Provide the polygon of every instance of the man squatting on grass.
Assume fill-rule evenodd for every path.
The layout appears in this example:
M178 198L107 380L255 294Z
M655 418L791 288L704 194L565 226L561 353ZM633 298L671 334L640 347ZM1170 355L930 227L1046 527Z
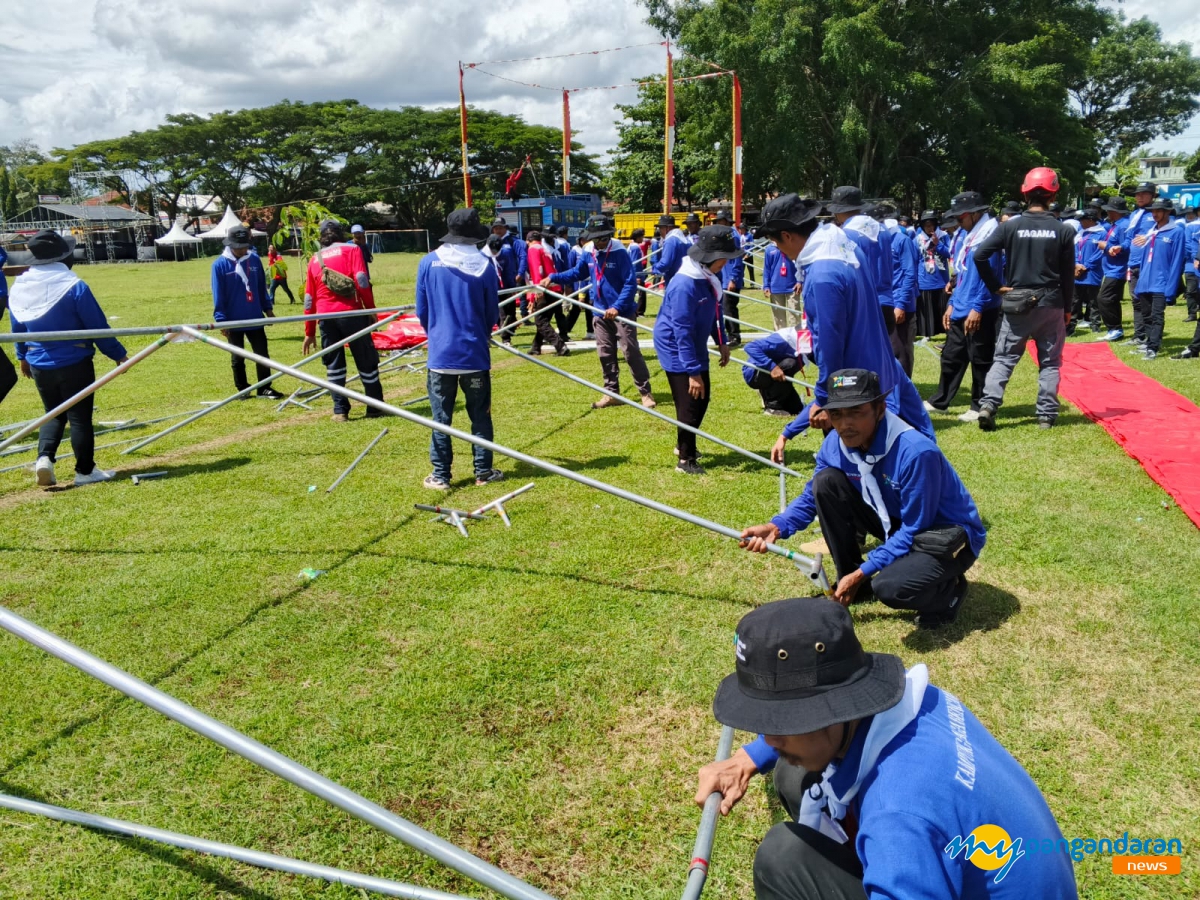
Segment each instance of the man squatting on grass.
M924 663L907 670L897 656L862 651L847 610L820 597L769 602L743 617L735 634L736 672L722 681L712 705L717 721L759 737L730 758L701 768L696 802L702 806L714 790L723 794L720 811L727 815L744 795L753 774L772 771L776 790L792 821L774 824L758 847L753 865L756 900L1075 900L1077 893L1070 853L1031 853L1021 848L1026 840L1062 842L1062 834L1041 792L1023 768L956 697L932 685Z
M478 250L489 234L474 208L454 209L447 218L448 233L441 238L441 246L420 261L416 281L416 313L428 337L427 390L435 421L450 426L458 390L461 385L473 436L492 442L494 435L491 415L490 342L493 327L499 324L499 278L491 258ZM434 471L422 482L427 489L447 490L451 482L453 452L450 437L438 431L431 432L430 457ZM505 475L493 467L493 451L473 444L476 485L502 481Z
M799 498L769 523L746 528L741 545L754 552L765 552L766 544L802 531L818 518L839 578L833 599L844 605L875 597L890 607L917 611L917 627L934 629L955 620L967 590L966 574L985 544L985 530L971 495L936 444L887 409L877 374L860 369L844 369L832 374L824 409L834 425L816 454L814 474ZM871 534L883 542L863 558L859 543L859 534Z

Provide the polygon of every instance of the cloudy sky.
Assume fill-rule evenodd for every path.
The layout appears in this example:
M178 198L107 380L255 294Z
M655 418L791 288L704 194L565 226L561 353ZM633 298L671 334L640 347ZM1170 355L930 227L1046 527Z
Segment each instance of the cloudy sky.
M198 5L171 0L69 0L40 9L36 16L7 17L0 31L0 65L6 76L0 95L0 145L28 137L47 149L154 127L170 112L208 113L222 109L266 105L284 98L308 101L353 98L374 106L457 104L457 61L495 60L652 43L661 38L642 21L643 9L633 0L607 0L599 14L579 0L555 3L514 0L491 4L468 0L337 0L319 5L311 0L206 0ZM663 69L663 48L643 45L620 53L483 67L511 78L555 87L614 84ZM471 71L466 82L468 101L549 125L561 125L561 98L556 92L528 89ZM637 92L627 89L574 94L571 119L577 138L592 152L605 153L616 140L613 104L630 101ZM1161 23L1169 40L1188 40L1200 49L1200 18L1193 0L1126 0L1120 5L1130 17L1148 15ZM1155 147L1189 151L1200 144L1200 116L1182 138L1155 143Z

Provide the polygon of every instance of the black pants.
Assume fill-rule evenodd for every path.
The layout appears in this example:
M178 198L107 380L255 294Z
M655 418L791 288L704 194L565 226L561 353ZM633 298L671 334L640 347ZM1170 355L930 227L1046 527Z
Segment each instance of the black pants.
M1187 349L1194 355L1200 356L1200 322L1197 322L1196 328L1192 340Z
M948 298L944 288L933 290L922 290L918 299L918 308L916 314L916 335L920 337L930 337L944 333L943 320Z
M647 308L647 294L644 288L646 281L646 275L640 272L637 276L637 282L639 286L637 306L639 316L645 316Z
M1165 295L1161 293L1144 293L1140 295L1144 303L1144 313L1147 317L1146 322L1146 341L1147 349L1157 352L1161 346L1165 322L1165 310L1167 303Z
M723 308L726 315L735 318L740 318L739 309L739 297L727 291L723 295ZM740 324L727 317L724 322L727 338L730 343L741 343L741 337ZM742 292L740 286L738 292Z
M856 853L853 841L841 844L810 827L791 822L779 822L770 829L756 852L754 863L754 888L756 900L866 900L862 865ZM776 765L772 776L776 792L790 816L796 819L801 803L805 772L781 759Z
M564 342L569 341L571 332L581 315L582 308L573 304L567 304L567 308L560 306L555 308L554 313L555 322L559 335ZM588 334L592 334L591 325L591 319L590 314L586 322ZM564 287L561 292L568 295L574 292Z
M253 352L264 357L269 357L267 338L264 327L228 331L228 339L229 343L239 348L244 348L245 341L249 341ZM246 374L246 361L241 357L231 353L231 365L235 386L238 391L244 390L250 386ZM271 377L272 372L270 368L262 364L256 363L257 382Z
M947 610L954 599L958 579L975 561L975 555L966 547L954 559L944 560L926 553L911 552L877 572L871 580L871 588L875 597L889 607L927 613ZM814 499L824 538L829 547L839 579L859 568L864 560L858 542L858 534L870 534L881 540L886 538L879 516L866 502L841 469L829 467L815 474L812 482ZM900 523L893 522L893 532Z
M1149 310L1149 304L1143 304L1142 298L1137 292L1137 285L1141 269L1131 269L1128 283L1133 310L1134 339L1140 342L1146 341Z
M1189 318L1195 318L1200 310L1200 275L1185 271L1184 277L1185 293L1187 304L1187 314ZM1187 265L1190 269L1191 261L1188 261Z
M522 295L517 295L510 303L502 307L500 335L502 342L510 343L517 326L512 324L523 317L524 311Z
M914 314L910 313L906 315L903 323L897 323L895 315L895 306L883 306L882 310L884 315L885 325L894 355L901 365L907 375L911 378L914 362Z
M1068 335L1073 334L1077 325L1081 321L1085 321L1095 328L1099 328L1099 316L1096 306L1096 300L1099 289L1099 285L1088 285L1076 283L1072 311L1072 321L1067 328Z
M1109 330L1122 330L1122 305L1126 283L1125 278L1113 278L1106 275L1102 280L1096 299L1096 305L1099 315L1104 327Z
M273 280L270 287L269 294L273 306L274 303L276 291L282 289L289 298L290 303L295 303L295 297L291 291L286 278Z
M2 402L18 381L17 373L12 363L5 352L0 348L0 402Z
M711 392L709 371L699 373L704 385L704 396L699 399L693 398L688 391L690 377L688 373L679 373L665 372L674 401L677 420L698 429L700 428L710 402ZM683 429L677 429L677 446L679 461L695 463L697 459L696 435Z
M71 443L75 458L75 471L80 474L90 474L95 467L94 454L94 431L92 422L94 393L77 403L64 413L42 425L39 430L38 456L48 456L53 463L64 433L65 425L69 422L71 426ZM68 366L57 368L42 368L31 366L33 379L43 404L44 410L48 412L92 384L95 380L93 360L89 358Z
M988 371L992 364L995 346L997 326L1000 318L1000 308L983 310L979 329L969 336L964 329L965 319L952 320L941 356L941 374L937 391L929 398L929 403L940 410L946 410L953 402L969 365L972 374L971 409L978 411Z
M543 310L536 313L535 322L536 331L531 346L531 352L540 352L544 342L551 345L558 351L566 345L555 329L553 322L553 316L554 310Z
M323 354L322 361L325 367L327 380L342 387L346 385L347 371L345 348L349 347L355 362L365 394L373 399L383 401L383 394L380 382L378 353L369 334ZM370 315L324 319L319 322L322 347L325 348L371 325L374 318ZM350 410L350 399L333 393L333 408L335 414L348 414ZM370 408L367 413L368 417L377 417L385 414Z
M777 381L765 373L754 370L750 386L759 391L765 410L782 410L794 416L801 412L805 404L792 383L787 381ZM788 358L776 365L789 377L794 377L799 370L799 362L793 358Z

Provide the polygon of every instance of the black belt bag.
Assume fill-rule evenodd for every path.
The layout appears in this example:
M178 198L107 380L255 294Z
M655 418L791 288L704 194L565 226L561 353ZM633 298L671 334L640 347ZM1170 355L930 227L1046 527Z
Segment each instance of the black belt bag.
M1014 289L1001 295L1001 308L1004 314L1020 314L1028 312L1038 306L1042 299L1046 297L1048 292L1041 289Z
M912 551L925 553L946 561L956 558L969 544L965 528L956 525L927 530L918 534L912 539Z

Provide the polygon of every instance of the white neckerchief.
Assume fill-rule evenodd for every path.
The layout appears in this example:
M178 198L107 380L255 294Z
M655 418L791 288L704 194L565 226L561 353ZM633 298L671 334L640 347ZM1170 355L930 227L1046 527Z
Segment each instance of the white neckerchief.
M843 454L856 464L861 480L865 500L879 516L885 537L891 533L891 520L877 480L873 473L874 466L886 456L900 435L904 432L914 429L895 414L887 411L883 423L885 433L883 449L876 455L869 455L850 448L839 438L839 443Z
M676 228L671 231L668 234L663 240L664 243L673 237L687 245L693 244L694 242L690 235L681 228Z
M966 240L961 242L955 257L955 268L957 273L962 273L965 269L967 257L973 247L993 232L998 226L997 220L992 217L989 213L985 212L968 234Z
M838 769L832 762L823 773L823 781L809 789L802 798L797 822L819 831L838 843L847 843L848 836L836 820L843 820L850 803L857 794L862 783L874 768L881 753L893 739L918 716L929 681L928 670L922 662L906 672L904 694L896 705L874 715L864 741L861 758L854 782L842 796L835 795L828 781Z
M47 265L32 266L12 283L8 304L11 316L17 321L28 322L41 318L81 280L64 263L52 263Z
M557 245L553 243L548 243L543 238L542 245L543 252L547 253L553 257L557 252Z
M843 262L856 268L860 265L855 251L856 245L841 229L830 222L820 226L808 239L796 262L800 267L804 268L819 260L831 260Z
M699 264L689 256L686 256L681 263L678 275L696 280L706 280L717 299L722 295L722 288L720 279L705 267Z
M252 298L253 294L247 272L245 271L244 264L249 260L251 255L249 251L240 258L234 256L231 248L225 247L221 257L234 261L235 271L242 281L245 289L246 293L248 299Z
M845 222L843 226L844 228L856 231L866 236L873 242L878 242L881 229L880 223L874 219L870 217L860 213Z
M493 265L492 261L472 245L456 244L443 244L434 252L443 266L455 269L467 275L474 277L480 277Z
M895 230L899 230L899 224L897 219L893 218L885 218L882 224L890 231Z

